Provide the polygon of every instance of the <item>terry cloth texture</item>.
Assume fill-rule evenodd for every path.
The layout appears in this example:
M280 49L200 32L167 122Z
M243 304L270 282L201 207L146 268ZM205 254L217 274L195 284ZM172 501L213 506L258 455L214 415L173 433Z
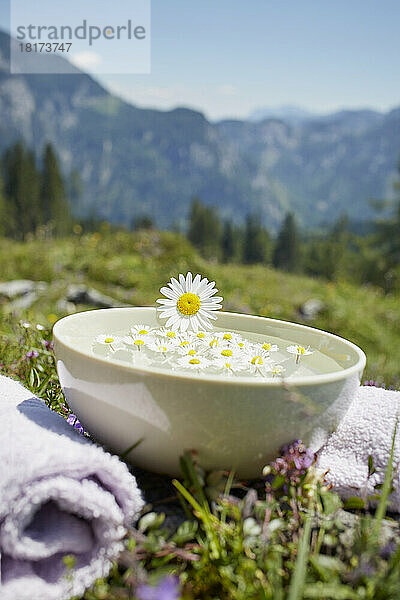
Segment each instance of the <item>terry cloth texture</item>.
M60 416L49 410L43 402L13 380L0 375L0 600L61 600L81 595L96 579L108 575L112 560L123 548L123 537L143 506L143 501L135 480L124 463L89 441L76 431ZM75 557L74 567L66 570L65 559L69 554Z
M334 490L344 498L355 496L366 498L377 494L376 485L383 482L390 455L394 432L400 409L400 392L387 390L375 387L364 386L359 388L351 403L348 411L335 432L330 435L326 443L319 451L317 466L328 471L325 479L333 485ZM394 451L394 478L393 483L394 491L390 498L391 502L390 509L396 512L400 512L400 471L398 467L400 458L400 423L396 435ZM369 477L368 462L371 455L375 473Z

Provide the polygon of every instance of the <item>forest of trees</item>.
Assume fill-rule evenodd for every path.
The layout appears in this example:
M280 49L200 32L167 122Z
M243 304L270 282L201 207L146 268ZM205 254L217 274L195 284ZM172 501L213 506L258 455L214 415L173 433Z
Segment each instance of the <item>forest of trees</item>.
M193 199L189 212L186 236L204 258L225 263L262 264L293 273L303 273L332 281L347 280L359 283L370 283L381 287L387 292L400 289L400 177L395 186L395 199L390 202L389 210L386 202L386 218L377 218L366 235L357 234L344 215L332 227L317 232L300 230L294 215L287 213L277 234L273 236L264 224L259 214L249 213L244 223L235 223L229 219L222 220L217 209L204 203L198 198ZM75 206L79 195L80 182L78 173L72 173L67 180L62 174L55 151L50 144L46 145L40 158L19 142L7 150L0 159L0 235L19 240L25 240L41 231L52 237L60 237L75 232L96 231L101 225L101 221L95 213L82 220L71 215L70 204ZM138 215L130 225L129 230L153 228L153 221L148 215ZM110 234L117 229L128 229L123 227L109 225Z
M67 234L71 229L71 218L66 189L66 183L61 173L57 157L51 145L47 143L39 162L33 151L25 147L22 143L18 142L7 150L2 157L0 163L0 235L22 240L26 239L28 235L36 233L40 227L47 227L53 236L61 236Z
M398 196L391 202L385 218L379 218L372 224L370 233L364 235L356 234L345 216L338 219L331 227L319 232L306 232L300 230L293 214L288 213L284 219L278 233L274 238L263 224L259 214L249 214L244 225L236 225L230 220L221 221L217 209L205 205L198 199L193 200L189 216L188 238L204 257L227 263L264 264L292 273L303 273L324 278L331 281L347 280L359 283L368 283L382 287L387 292L400 289L400 181L394 185Z

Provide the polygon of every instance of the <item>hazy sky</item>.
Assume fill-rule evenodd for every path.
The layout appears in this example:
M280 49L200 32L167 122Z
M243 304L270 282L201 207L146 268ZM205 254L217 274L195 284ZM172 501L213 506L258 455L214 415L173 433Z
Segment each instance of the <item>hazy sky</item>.
M201 0L152 0L152 73L148 75L113 75L99 77L108 88L137 104L167 109L181 104L202 110L211 118L244 117L258 107L288 104L301 106L316 111L326 112L344 107L371 107L385 110L400 104L399 58L400 54L400 0ZM113 0L116 16L126 17L126 1ZM35 0L36 5L54 5L54 0ZM101 9L102 0L96 0L97 11ZM5 0L0 0L3 5L3 24Z

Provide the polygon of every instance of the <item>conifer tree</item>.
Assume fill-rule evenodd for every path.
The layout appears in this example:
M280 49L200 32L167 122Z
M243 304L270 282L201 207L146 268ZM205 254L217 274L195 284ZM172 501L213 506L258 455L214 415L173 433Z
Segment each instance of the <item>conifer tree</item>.
M236 253L235 242L235 231L232 223L230 220L226 220L224 224L221 243L222 257L223 262L231 262L234 258Z
M192 203L189 220L188 238L201 254L207 258L218 258L220 254L221 234L221 224L219 216L217 212L214 208L206 206L196 197Z
M9 226L7 214L8 214L7 206L5 198L3 191L3 183L0 177L0 237L8 235L8 228Z
M43 162L42 182L40 198L41 202L41 209L45 223L52 222L54 225L54 231L56 235L64 235L70 230L70 215L64 183L60 170L57 158L51 144L47 144L44 151Z
M9 223L9 236L21 239L34 230L40 219L38 200L39 180L40 175L36 167L34 154L26 150L21 142L18 142L5 153L3 160L4 184L4 191L6 200Z
M267 256L268 235L261 223L261 217L258 215L253 215L249 214L246 219L244 236L243 257L243 263L250 264L261 263L265 261Z
M301 265L300 246L300 242L296 223L293 214L288 213L285 218L277 238L272 260L274 267L291 272L299 271Z

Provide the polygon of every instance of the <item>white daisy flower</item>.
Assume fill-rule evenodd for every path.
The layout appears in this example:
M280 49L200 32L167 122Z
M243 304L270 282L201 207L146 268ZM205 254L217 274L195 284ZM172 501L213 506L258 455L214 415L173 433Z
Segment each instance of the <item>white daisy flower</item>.
M191 272L187 272L186 278L181 273L178 280L172 277L167 287L162 287L160 291L166 298L156 300L162 306L157 309L161 317L167 319L166 323L166 327L184 332L190 330L194 331L211 329L210 319L216 320L215 311L221 309L222 297L214 296L218 291L215 287L215 282L209 282L207 278L203 278L198 274L193 278Z
M217 359L218 358L233 360L238 359L243 357L243 353L238 347L234 346L227 345L223 345L217 347L211 348L210 353L211 356Z
M285 370L285 367L279 364L275 364L271 369L271 374L273 377L282 376Z
M109 348L114 351L118 347L119 347L123 339L121 336L116 336L112 334L101 334L96 337L95 340L96 343Z
M227 344L243 342L243 338L240 334L233 332L229 331L226 331L222 332L218 332L217 335L222 341L223 343L227 343Z
M274 352L278 351L278 346L275 344L270 344L272 343L265 341L267 342L260 343L260 347L261 347L263 351L268 352Z
M124 336L122 339L123 343L136 351L139 351L150 343L153 339L151 335L147 334L142 334L136 333L138 334L132 334L129 336Z
M296 364L298 364L300 357L310 355L314 352L310 350L310 346L305 347L300 345L295 344L297 345L291 345L286 348L287 352L296 356Z
M251 353L247 355L246 360L248 370L252 373L257 374L264 375L271 371L271 367L272 363L271 359L268 353L264 351L258 349L254 349Z
M166 355L177 349L178 341L174 339L164 338L155 338L148 344L148 348L154 352Z
M247 366L245 362L241 359L233 357L220 356L220 357L213 359L212 366L219 371L221 371L225 374L229 375L233 375L235 373L247 370Z
M131 336L135 336L139 335L141 336L150 335L154 332L153 328L149 325L145 324L138 324L130 328L130 334Z
M198 354L204 354L204 349L197 345L189 343L190 344L180 344L177 349L177 350L179 354L184 356L185 355L194 356Z
M177 364L180 367L195 370L201 370L209 367L211 363L209 359L204 356L200 354L196 354L195 356L187 355L183 356L178 359Z
M156 330L155 333L157 337L166 337L170 339L179 339L179 333L167 327L163 327L161 328Z

